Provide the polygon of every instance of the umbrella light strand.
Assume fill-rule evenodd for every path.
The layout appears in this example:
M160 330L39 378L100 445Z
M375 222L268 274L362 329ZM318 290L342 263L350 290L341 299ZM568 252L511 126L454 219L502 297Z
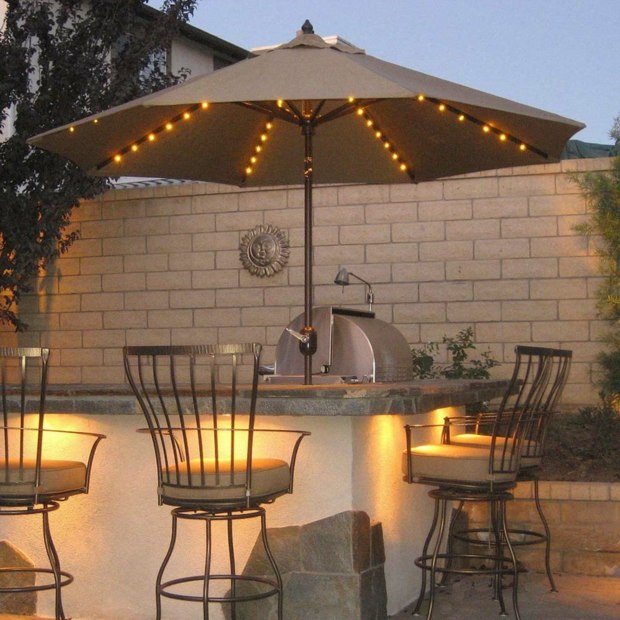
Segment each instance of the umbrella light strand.
M154 143L157 139L158 135L167 132L172 131L178 122L190 120L193 112L200 109L205 110L209 108L209 102L203 102L198 104L193 105L147 133L118 150L114 155L96 165L96 169L101 170L113 162L118 164L122 163L124 156L129 153L137 153L143 144ZM68 130L73 133L74 127ZM99 119L95 119L95 123Z
M382 142L384 148L395 163L400 171L408 174L413 181L415 182L414 173L403 160L392 142L364 107L360 106L357 109L357 115L361 117L364 121L369 130L373 132L376 138Z
M459 122L468 122L480 127L485 134L493 134L502 142L510 142L518 146L519 150L524 152L529 151L533 152L548 160L549 155L540 149L520 139L515 136L479 119L433 97L428 97L423 94L419 94L416 99L421 102L427 102L435 105L439 112L443 112L447 111L456 116Z
M259 161L259 157L263 150L265 144L273 127L273 119L269 119L266 123L254 148L253 153L250 157L247 165L244 171L245 173L242 179L243 182L251 175L254 173L256 165Z

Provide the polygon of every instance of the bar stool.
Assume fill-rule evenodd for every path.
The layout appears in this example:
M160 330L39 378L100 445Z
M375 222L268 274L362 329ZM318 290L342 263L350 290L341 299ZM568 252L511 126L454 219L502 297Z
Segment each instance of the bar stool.
M545 570L552 591L557 591L550 564L551 546L551 532L540 501L539 492L539 474L546 443L546 439L551 418L555 414L568 378L572 357L570 350L518 345L515 349L515 363L513 373L513 382L523 375L525 381L534 380L538 387L536 393L532 393L527 407L532 414L533 423L527 426L524 433L520 466L517 481L532 481L534 503L543 531L510 528L513 547L545 543ZM485 433L484 423L495 413L486 413L473 418L473 427L470 432L453 434L446 428L443 437L445 442L455 445L488 446L492 437ZM480 527L463 532L455 532L454 537L470 544L481 544L479 534L483 532Z
M159 503L172 506L172 530L169 546L156 578L156 618L162 617L162 597L202 604L203 618L209 618L209 603L228 604L232 620L236 620L238 604L277 596L277 619L283 618L283 594L282 579L268 542L264 504L270 503L280 496L293 491L294 469L300 443L308 433L304 431L266 430L255 428L255 420L261 344L248 344L189 346L144 346L124 347L124 360L127 377L147 422L147 429L153 444L157 470ZM207 533L203 573L163 579L174 551L179 521L203 522ZM248 519L259 519L261 541L273 576L249 575L237 570L234 538L235 524ZM213 535L213 524L225 523L227 534L223 542L229 566L228 572L213 572L212 567L213 548L219 541ZM278 438L290 438L286 459L261 455L254 441L259 434L266 436L271 451ZM215 583L228 584L228 591L220 593L214 591ZM239 375L246 369L249 386L240 384ZM187 593L187 586L200 585L200 592ZM244 358L251 358L251 364L243 365Z
M61 590L75 579L69 572L62 570L50 529L49 514L59 509L61 502L74 495L88 493L92 466L96 448L105 435L84 432L44 429L44 422L48 366L50 351L46 348L0 348L2 404L2 425L0 429L0 517L28 517L40 515L42 519L44 544L51 567L1 567L0 574L17 575L28 572L53 578L46 583L17 585L0 586L0 595L55 590L55 619L65 620ZM86 458L82 460L70 460L66 455L63 459L50 458L54 441L67 437L79 440L77 448Z
M488 417L480 417L489 439L484 445L453 444L450 440L453 429L461 427L466 431L472 420L465 416L447 417L442 424L405 425L406 443L402 466L405 482L432 485L429 495L434 501L434 517L420 556L414 562L422 571L421 587L414 614L419 615L426 588L427 572L429 576L429 606L426 619L432 618L438 575L443 579L451 574L490 575L493 580L493 590L502 614L506 613L502 582L504 576L511 576L513 610L516 618L520 619L518 604L518 580L519 568L507 525L506 512L507 502L513 499L512 491L516 485L525 438L538 421L535 410L540 394L544 393L550 376L546 357L539 372L528 373L525 366L515 367L511 381L496 412ZM459 512L467 502L483 503L488 506L490 520L489 537L492 543L477 553L460 553L450 541ZM436 427L443 429L441 441L434 443L416 444L415 431ZM460 507L446 528L448 505L456 502ZM441 550L447 538L446 551ZM429 552L433 540L433 550Z

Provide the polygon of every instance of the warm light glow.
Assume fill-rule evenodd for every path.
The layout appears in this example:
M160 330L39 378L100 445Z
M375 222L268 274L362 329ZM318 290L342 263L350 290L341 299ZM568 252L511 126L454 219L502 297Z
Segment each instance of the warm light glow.
M184 120L189 120L191 118L191 114L189 112L185 112L183 115Z
M269 130L271 130L273 126L274 125L270 122L269 121L266 125L266 129Z
M207 102L202 102L201 104L201 108L203 109L207 109L209 107L209 103Z
M253 171L253 168L249 166L247 167L246 167L245 171L247 175L251 175Z
M256 153L260 153L262 151L262 147L259 145L258 144L255 148Z
M169 131L172 130L173 126L174 125L170 122L169 122L165 124L165 129Z
M383 145L385 149L389 149L391 145L390 144L390 143L386 141L385 143L384 141L384 145Z
M266 134L262 134L260 137L260 139L263 143L264 142L267 140L267 136Z
M373 125L373 121L370 119L369 118L366 122L366 124L370 129Z
M465 116L464 114L460 114L458 117L458 120L462 122L464 121L466 117Z
M488 125L484 125L482 128L483 132L488 133L490 132L490 127Z
M425 100L425 96L423 94L419 94L417 98L419 102L420 101L424 101Z
M358 107L357 110L357 114L361 116L362 115L364 114L364 109L360 107Z
M355 100L355 98L351 96L349 96L348 101L349 103L353 103Z
M151 133L148 135L148 139L151 143L152 142L156 140L156 138L155 134Z
M74 131L75 133L75 128L76 127L72 126L69 128L69 132L73 133Z
M401 162L399 169L404 172L407 171L407 167L406 164L402 163Z
M282 108L284 104L283 100L282 99L278 99L277 102L277 106L280 108Z
M122 160L122 156L119 154L117 154L114 156L114 160L116 163L120 163Z
M499 137L501 141L506 141L507 139L507 138L506 134L502 133Z
M439 110L443 112L446 108L445 104L440 104L439 106Z
M522 143L523 144L520 144L519 148L521 151L525 151L527 150L527 146L526 145Z
M100 121L98 119L94 119L93 122L95 124L96 124Z
M131 149L133 152L137 152L139 148L137 144L133 144L131 147Z
M379 139L383 136L382 135L381 131L378 131L378 129L375 133L375 137Z
M252 164L256 163L257 159L257 157L256 156L252 156L250 159L250 161Z

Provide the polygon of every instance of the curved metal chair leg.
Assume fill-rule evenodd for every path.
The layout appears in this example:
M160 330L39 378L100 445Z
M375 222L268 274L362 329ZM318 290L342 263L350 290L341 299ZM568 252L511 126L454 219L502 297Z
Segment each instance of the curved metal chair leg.
M503 596L502 579L504 570L503 567L504 562L503 557L503 540L504 532L501 508L502 504L502 500L495 500L490 502L491 526L493 534L494 543L490 548L494 549L495 565L495 571L493 577L494 599L498 601L500 606L500 616L506 616L507 614Z
M62 577L61 573L59 557L56 550L51 533L49 522L49 513L47 509L42 512L43 532L43 537L46 550L51 567L54 579L55 603L55 616L56 620L65 620L65 617L62 603L61 586L61 581Z
M168 549L158 572L156 580L156 620L161 620L161 615L162 611L161 606L162 578L174 549L176 543L177 529L177 517L174 511L172 511L172 516L171 537Z
M426 557L428 553L428 549L437 525L439 517L439 504L437 500L434 500L434 512L433 519L422 549L422 557ZM422 566L421 583L419 596L417 600L415 609L412 613L413 616L419 616L420 609L423 601L426 588L426 570Z
M534 477L533 483L535 504L538 515L545 532L545 567L546 573L552 592L556 592L558 591L553 577L550 564L551 546L551 534L548 522L545 516L540 502L539 491L539 482L538 477Z
M502 499L499 507L502 533L511 558L513 570L512 572L513 578L512 592L513 608L516 620L521 620L518 604L518 581L519 569L516 556L509 535L509 531L507 525L507 518L506 501Z
M283 585L281 575L270 547L267 536L266 517L264 509L261 514L261 537L265 551L275 576L278 589L277 598L277 616L278 620L283 620Z
M442 540L443 540L446 522L447 500L442 498L437 500L440 504L440 514L439 529L435 543L433 554L431 561L430 570L429 603L429 607L427 613L426 620L431 620L433 614L436 585L436 576L437 562Z

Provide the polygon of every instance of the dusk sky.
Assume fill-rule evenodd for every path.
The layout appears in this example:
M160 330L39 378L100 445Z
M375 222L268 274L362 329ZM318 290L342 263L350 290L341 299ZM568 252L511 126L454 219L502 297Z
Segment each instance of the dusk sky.
M574 137L589 142L611 144L609 132L616 117L620 115L620 2L616 0L357 0L201 0L190 24L246 49L285 42L293 38L305 19L311 20L316 33L324 36L338 35L374 56L427 73L572 118L588 125ZM161 7L161 1L151 0L150 5Z

